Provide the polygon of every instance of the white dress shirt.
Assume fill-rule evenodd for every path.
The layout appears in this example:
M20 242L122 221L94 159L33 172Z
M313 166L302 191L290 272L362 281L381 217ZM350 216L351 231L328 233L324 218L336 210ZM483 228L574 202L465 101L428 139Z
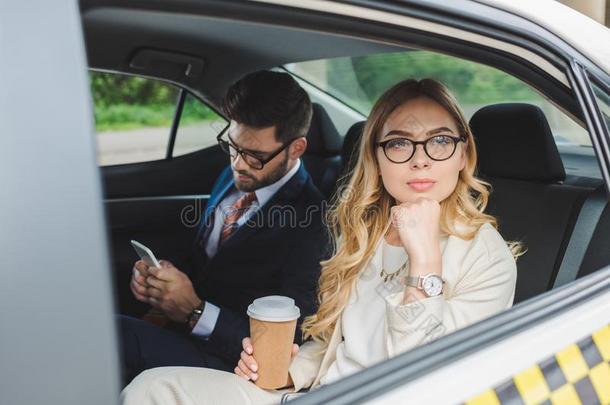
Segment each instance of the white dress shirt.
M236 189L226 195L223 199L217 206L214 212L213 224L207 238L205 247L208 257L211 258L217 253L220 237L225 216L224 213L241 197L247 193ZM295 165L284 176L274 183L253 191L256 195L256 199L249 208L237 221L237 226L240 227L259 209L269 201L281 187L285 185L296 173L300 167L301 163L300 158ZM209 302L205 301L204 310L200 318L192 331L192 334L204 338L208 338L212 333L214 329L220 313L220 308Z

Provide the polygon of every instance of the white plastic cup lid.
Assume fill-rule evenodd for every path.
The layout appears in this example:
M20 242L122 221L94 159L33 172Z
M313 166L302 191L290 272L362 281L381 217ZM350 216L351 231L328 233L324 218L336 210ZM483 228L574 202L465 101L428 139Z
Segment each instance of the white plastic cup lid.
M262 321L279 322L285 322L294 320L300 318L300 310L295 304L294 299L288 297L275 295L273 296L268 296L256 299L248 307L247 313L251 318Z

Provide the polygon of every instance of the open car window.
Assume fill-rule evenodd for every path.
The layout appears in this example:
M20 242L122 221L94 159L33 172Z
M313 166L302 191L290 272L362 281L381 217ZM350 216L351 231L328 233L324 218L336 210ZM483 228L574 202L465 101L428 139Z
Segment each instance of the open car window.
M221 115L187 91L167 82L144 77L114 73L91 71L89 76L94 106L96 129L97 157L99 166L109 166L154 161L183 155L216 145L215 136L227 122Z
M185 97L172 153L173 158L213 146L217 145L216 136L226 125L227 121L215 111L203 103L197 98L188 92Z
M289 64L285 66L287 70L316 86L366 116L379 96L390 86L406 77L424 78L429 77L439 80L448 86L456 96L468 120L480 108L493 103L523 102L536 105L542 109L548 121L568 175L601 178L598 166L594 162L594 154L588 131L524 82L498 69L459 58L425 50L408 50L410 51L311 61ZM579 163L583 161L591 162L585 166Z
M96 140L98 148L98 165L104 166L160 160L165 158L179 90L175 86L153 79L102 72L90 72L91 89L94 105L96 128Z

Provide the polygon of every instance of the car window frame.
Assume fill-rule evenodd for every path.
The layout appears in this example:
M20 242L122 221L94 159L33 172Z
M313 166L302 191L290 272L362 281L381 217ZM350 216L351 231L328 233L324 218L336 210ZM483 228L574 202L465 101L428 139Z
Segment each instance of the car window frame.
M572 58L570 62L570 67L567 71L569 80L580 105L592 142L592 143L607 191L610 186L610 145L610 134L603 117L592 88L588 71L577 59Z
M174 87L178 92L176 99L172 121L169 128L168 140L164 156L163 158L136 162L130 162L107 165L97 165L102 169L124 166L147 164L155 162L166 162L192 153L196 153L206 148L199 149L180 156L174 156L175 146L184 107L187 97L190 96L216 113L221 118L228 122L227 117L214 105L206 101L189 88L180 83L158 77L147 75L139 75L134 73L94 68L88 68L88 73L95 72L110 74L114 74L151 80L157 81ZM95 132L96 137L98 132Z
M406 383L425 377L429 373L503 339L510 337L559 314L564 313L590 299L610 291L610 264L586 276L522 302L507 310L440 338L430 343L392 358L335 382L318 388L294 399L296 405L314 404L330 402L337 404L346 404L360 403L388 393ZM566 73L574 94L582 110L587 130L592 139L598 163L607 168L610 155L607 141L610 137L598 106L588 78L586 69L573 58ZM608 177L604 177L605 184L610 184ZM595 83L599 84L597 77Z
M519 42L519 38L517 35L517 42L522 43L524 42L522 41L531 41L534 45L535 46L539 46L542 41L544 44L544 40L535 40L532 38L526 38L526 39ZM443 17L438 17L436 18L441 18L452 19L452 17L450 13L443 12L443 9L439 10L441 11L438 15ZM461 24L467 25L467 26L472 24L473 22L472 20L468 20L467 16L464 17L466 18L459 19L459 20ZM564 42L560 42L560 47L564 47L568 48L566 52L568 53L572 52L571 48L565 43ZM408 2L410 7L412 5L418 6L422 6L421 2L416 2L412 1L414 2ZM510 39L506 38L507 42L509 41L513 41L516 34L515 32L511 32L512 36ZM534 298L534 299L524 302L527 303L531 303L532 300L534 300L539 297ZM550 294L557 293L557 291L552 291L548 293ZM551 41L550 45L548 46L554 45L554 41ZM480 23L480 21L478 21L475 17L474 21ZM423 15L427 12L424 8ZM420 10L420 9L416 7L419 14ZM451 25L454 23L449 23L446 25ZM385 7L383 6L374 6L377 7ZM607 178L603 179L607 182ZM351 19L349 23L353 22ZM499 24L495 27L497 28L500 24ZM531 49L531 46L527 47ZM458 19L453 19L457 21ZM544 38L545 40L549 38ZM572 91L569 93L572 94ZM450 41L446 42L450 43ZM599 157L597 158L601 160Z
M587 77L591 91L593 95L593 101L596 106L598 114L601 118L602 125L605 130L606 137L610 139L610 122L604 118L604 112L600 105L601 100L597 93L593 87L594 86L604 93L604 95L608 98L607 109L609 110L606 115L610 116L610 84L604 82L598 77L590 72L587 71Z
M200 152L202 150L209 148L215 147L217 144L203 148L198 149L179 156L174 156L175 148L175 143L180 127L180 122L182 118L182 115L186 101L189 96L204 105L211 110L226 122L227 126L230 122L229 118L213 105L207 102L196 94L185 87L180 86L181 90L179 101L180 105L177 106L176 115L172 127L172 131L168 145L167 155L165 160L171 160L194 153Z
M431 343L407 352L331 384L319 388L295 400L296 405L324 403L331 401L337 404L346 404L359 403L383 394L412 379L425 377L426 374L479 348L516 333L536 321L572 307L576 302L581 302L610 289L610 264L587 276L522 302L503 312L445 336ZM597 74L602 71L564 42L558 39L554 44L565 53L565 73L569 82L571 93L580 109L593 144L606 188L610 185L609 167L610 157L607 128L600 115L585 69ZM604 71L600 77L609 76ZM527 38L523 38L522 42L527 44Z

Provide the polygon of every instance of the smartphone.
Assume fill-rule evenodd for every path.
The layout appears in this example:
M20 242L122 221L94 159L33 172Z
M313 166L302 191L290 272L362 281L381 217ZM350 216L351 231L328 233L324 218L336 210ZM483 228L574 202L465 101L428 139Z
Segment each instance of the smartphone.
M132 245L141 259L143 261L149 266L156 267L160 268L161 267L158 261L150 249L142 244L134 240L130 240Z

